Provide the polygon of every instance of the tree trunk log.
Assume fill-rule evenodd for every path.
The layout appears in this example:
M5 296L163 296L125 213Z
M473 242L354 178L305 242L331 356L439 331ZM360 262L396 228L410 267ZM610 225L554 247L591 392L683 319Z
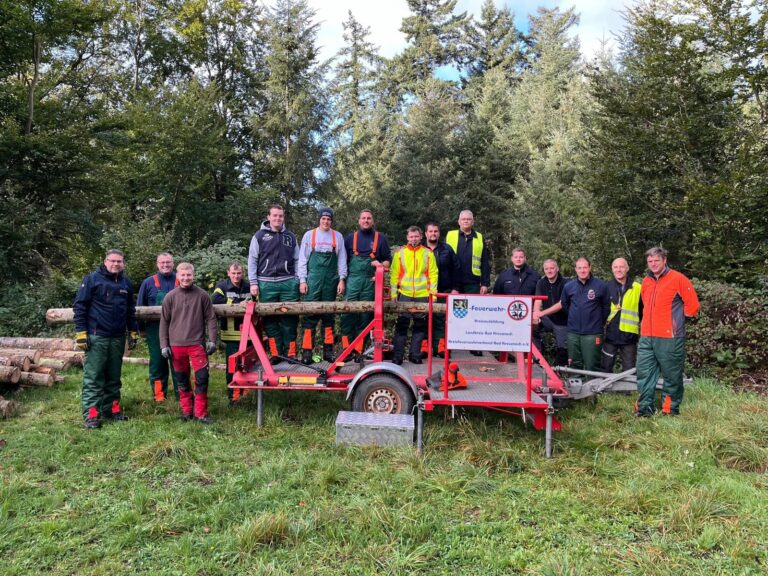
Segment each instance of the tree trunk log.
M49 374L55 377L56 375L56 369L48 366L33 365L26 372L41 374Z
M65 361L72 365L82 366L85 353L81 351L71 352L67 351L54 350L50 351L45 351L44 357L48 359L55 359ZM40 364L40 362L35 362L35 364Z
M18 367L14 366L0 366L0 382L8 384L16 384L20 381L21 372Z
M40 374L32 372L21 372L20 384L27 386L36 386L49 387L54 384L54 376L50 374Z
M32 349L47 350L54 350L77 351L74 339L60 338L39 338L17 337L0 337L0 348Z
M40 350L30 349L8 348L0 348L0 356L7 357L18 356L25 357L29 358L32 363L36 364L43 354Z
M0 356L0 366L14 366L18 367L21 371L28 371L31 364L30 358L26 356L16 355L12 356Z
M145 365L149 365L149 358L134 357L124 356L123 361L124 364ZM222 370L226 370L227 368L226 364L216 363L217 364L209 364L209 368L213 369Z
M41 366L50 367L60 371L65 370L71 366L71 363L67 360L53 358L49 358L44 356L40 360L36 365Z
M375 303L368 301L356 302L338 301L336 302L300 302L260 303L255 305L255 312L261 316L272 315L300 315L305 314L312 315L338 313L352 313L373 312ZM426 313L428 309L428 303L403 303L388 301L383 304L386 313L419 312ZM46 320L49 325L54 325L71 323L75 320L72 308L47 309ZM213 306L218 317L242 317L245 313L245 304L222 304ZM161 308L158 306L136 307L137 319L143 321L159 321ZM434 313L445 313L446 305L441 303L434 303L433 307Z
M9 418L14 415L18 407L18 402L11 400L6 400L0 396L0 418Z

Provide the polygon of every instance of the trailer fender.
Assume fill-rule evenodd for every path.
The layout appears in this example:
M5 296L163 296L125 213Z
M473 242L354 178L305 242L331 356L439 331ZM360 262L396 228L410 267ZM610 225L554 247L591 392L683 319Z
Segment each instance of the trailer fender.
M413 394L414 399L418 399L418 387L410 374L401 366L388 362L379 362L367 366L358 372L349 384L346 397L348 401L353 397L356 387L368 377L374 374L391 374L400 380L409 387Z

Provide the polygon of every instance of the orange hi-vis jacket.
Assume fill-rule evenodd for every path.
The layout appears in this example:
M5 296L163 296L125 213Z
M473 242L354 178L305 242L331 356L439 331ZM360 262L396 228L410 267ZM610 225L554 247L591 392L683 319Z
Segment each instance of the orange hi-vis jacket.
M406 244L394 258L390 271L391 296L394 300L398 294L414 298L425 298L437 292L438 278L438 269L434 254L423 246L413 247Z
M644 310L641 326L640 335L646 337L671 338L685 338L685 317L693 317L699 312L700 306L699 300L691 281L684 275L667 267L657 280L651 272L644 278L641 289L641 298L643 302Z

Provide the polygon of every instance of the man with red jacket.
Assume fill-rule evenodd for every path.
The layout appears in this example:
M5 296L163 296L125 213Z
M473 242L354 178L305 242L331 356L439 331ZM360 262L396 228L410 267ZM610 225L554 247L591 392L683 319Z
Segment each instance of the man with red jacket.
M636 417L648 417L655 413L655 390L660 372L664 379L662 394L662 413L666 415L678 415L684 392L683 381L683 370L685 359L685 317L695 317L700 307L698 297L690 280L682 274L667 267L667 251L659 247L653 247L646 252L646 260L649 271L642 284L641 295L644 309L638 347L637 372L639 397L636 406Z

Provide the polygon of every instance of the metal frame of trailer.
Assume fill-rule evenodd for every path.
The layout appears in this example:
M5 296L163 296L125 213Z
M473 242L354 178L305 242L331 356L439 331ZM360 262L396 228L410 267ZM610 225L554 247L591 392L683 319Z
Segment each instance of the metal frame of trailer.
M383 358L391 346L385 332L384 305L387 296L383 268L377 267L375 275L374 317L367 327L331 362L322 362L306 365L289 358L269 358L264 345L261 319L254 311L255 302L248 304L243 322L239 351L228 358L229 368L234 374L230 387L257 391L257 425L263 425L264 391L343 392L352 403L353 410L384 414L399 413L416 413L416 443L419 453L423 448L424 411L432 411L437 407L480 407L518 416L538 430L545 430L546 456L552 456L552 432L561 430L561 424L554 416L553 399L568 397L568 393L561 379L532 343L529 352L514 352L515 362L509 363L510 354L503 352L498 357L485 351L478 357L467 351L446 349L445 358L435 358L432 354L432 325L434 316L431 301L428 308L428 357L422 364L405 363L397 365ZM445 385L450 364L456 364L469 385L466 389L445 390ZM358 347L370 335L371 347L361 358L355 353ZM501 298L489 295L481 298ZM446 320L446 342L448 324Z

